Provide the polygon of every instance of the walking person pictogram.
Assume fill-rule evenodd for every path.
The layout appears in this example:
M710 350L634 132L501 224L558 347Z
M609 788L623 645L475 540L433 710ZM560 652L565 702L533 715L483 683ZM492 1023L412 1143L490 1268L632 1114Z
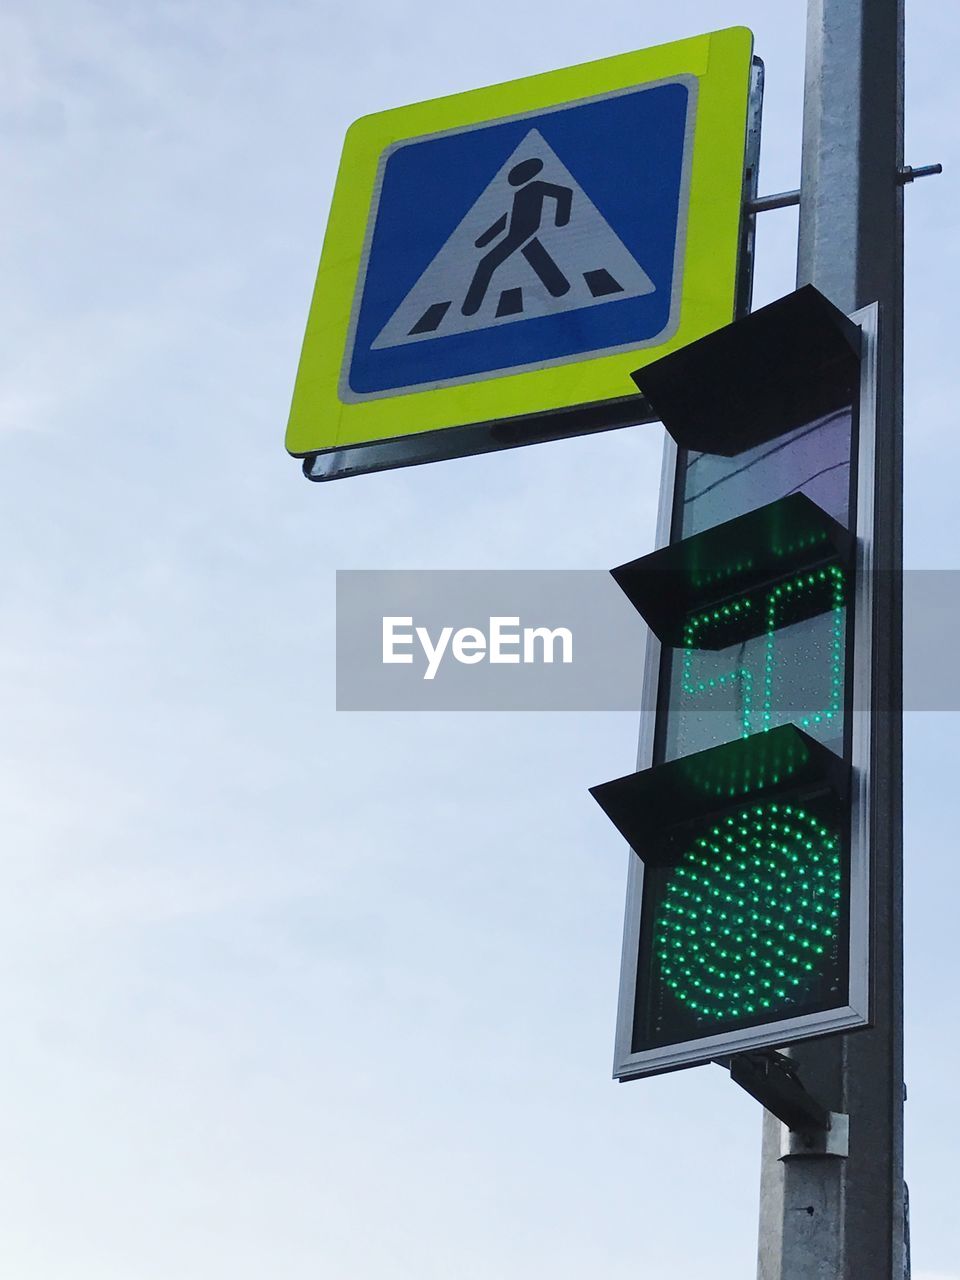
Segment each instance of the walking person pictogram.
M532 158L516 164L507 175L510 185L517 188L509 214L505 213L475 240L475 248L483 249L504 232L503 236L478 263L461 308L463 316L474 316L482 305L495 273L502 264L519 252L534 271L552 297L561 297L570 290L570 282L536 236L543 224L546 200L550 198L555 202L554 225L561 228L570 222L573 192L570 188L535 179L544 167L542 159Z
M517 321L561 316L609 301L636 299L656 291L653 282L602 213L538 130L531 129L452 229L374 340L372 350L438 337L466 336Z

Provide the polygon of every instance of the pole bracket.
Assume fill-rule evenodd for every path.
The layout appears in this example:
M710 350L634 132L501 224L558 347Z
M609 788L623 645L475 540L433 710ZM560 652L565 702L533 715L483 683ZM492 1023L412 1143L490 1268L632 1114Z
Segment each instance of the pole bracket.
M797 1139L796 1149L791 1149L784 1154L841 1154L826 1151L833 1125L834 1114L829 1111L809 1093L800 1080L795 1063L783 1054L772 1050L760 1050L755 1052L742 1053L718 1060L718 1064L728 1068L732 1080L757 1100L784 1124L786 1136Z
M801 189L794 189L774 194L748 199L745 203L745 211L747 215L799 205L801 200ZM942 164L936 163L916 167L908 165L900 167L897 172L897 180L900 185L910 184L919 178L940 175L943 170Z
M799 188L767 196L757 197L746 202L745 211L749 216L761 212L799 205L801 194Z
M817 1156L847 1157L849 1153L849 1118L847 1114L828 1112L829 1127L825 1130L795 1131L785 1125L781 1126L779 1160L786 1160L800 1157Z

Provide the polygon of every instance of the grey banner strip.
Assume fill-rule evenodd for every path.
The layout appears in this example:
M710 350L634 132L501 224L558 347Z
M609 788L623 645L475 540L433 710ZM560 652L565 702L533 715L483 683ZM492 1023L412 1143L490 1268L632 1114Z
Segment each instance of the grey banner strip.
M642 703L642 668L647 629L607 571L400 571L350 570L337 573L337 709L355 711L397 710L594 711L640 710ZM960 631L960 570L911 570L904 576L904 709L915 711L960 710L960 664L952 662L953 646ZM738 672L770 660L762 636L721 651L697 651L688 662L693 713L727 719L740 713L744 680L718 680L735 659ZM794 719L820 704L821 683L810 667L792 668L790 627L777 635L781 708Z

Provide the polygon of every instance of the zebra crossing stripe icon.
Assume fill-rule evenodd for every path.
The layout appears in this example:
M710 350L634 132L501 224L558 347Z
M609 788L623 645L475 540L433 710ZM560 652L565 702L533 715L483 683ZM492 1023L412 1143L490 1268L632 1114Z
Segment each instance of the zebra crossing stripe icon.
M653 282L538 130L533 127L510 155L431 261L372 343L372 349L388 348L606 304L656 292Z

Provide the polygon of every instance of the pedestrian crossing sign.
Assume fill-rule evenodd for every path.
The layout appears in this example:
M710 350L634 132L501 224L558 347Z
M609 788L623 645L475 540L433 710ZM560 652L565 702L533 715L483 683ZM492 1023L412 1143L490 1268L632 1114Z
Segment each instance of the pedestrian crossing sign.
M291 405L286 444L311 478L321 479L477 452L637 422L640 411L628 376L634 369L731 322L737 289L752 56L751 32L734 28L663 46L365 117L348 130Z

